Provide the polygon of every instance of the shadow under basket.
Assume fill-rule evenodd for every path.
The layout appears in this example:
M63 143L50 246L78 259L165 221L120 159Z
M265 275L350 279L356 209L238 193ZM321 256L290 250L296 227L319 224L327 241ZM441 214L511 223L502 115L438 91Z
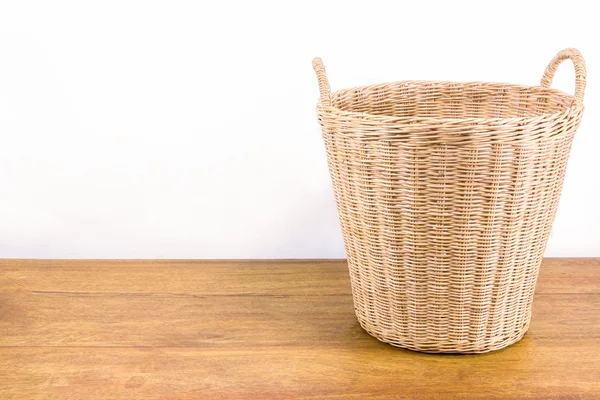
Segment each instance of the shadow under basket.
M341 90L332 94L321 59L313 60L321 95L317 108L346 249L356 314L362 327L381 341L412 350L436 353L481 353L503 348L521 339L528 329L536 280L559 200L572 141L582 116L586 74L584 60L576 49L565 49L549 63L539 86L532 86L479 82L402 81ZM564 59L572 59L576 72L575 96L549 88L557 67Z

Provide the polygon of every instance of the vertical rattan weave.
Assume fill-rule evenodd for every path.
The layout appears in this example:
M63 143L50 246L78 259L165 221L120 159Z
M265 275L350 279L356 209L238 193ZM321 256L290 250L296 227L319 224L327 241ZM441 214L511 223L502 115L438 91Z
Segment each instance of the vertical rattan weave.
M519 340L528 329L536 279L559 199L572 140L582 117L586 74L584 60L576 49L567 49L560 52L547 67L539 87L480 82L465 83L430 81L406 81L346 89L332 93L320 58L313 60L321 95L317 110L323 136L347 253L356 315L363 328L381 341L423 352L480 353L502 348ZM575 96L549 88L556 69L564 59L572 59L576 72Z

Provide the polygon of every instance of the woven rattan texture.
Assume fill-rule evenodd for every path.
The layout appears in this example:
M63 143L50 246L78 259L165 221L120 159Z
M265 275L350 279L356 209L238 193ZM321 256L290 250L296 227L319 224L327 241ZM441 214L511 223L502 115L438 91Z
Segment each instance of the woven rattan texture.
M402 347L423 352L480 353L502 348L519 340L528 329L536 279L558 204L573 136L581 120L585 82L585 64L578 50L568 48L552 59L539 87L479 82L471 83L409 81L346 89L331 94L321 59L314 59L321 95L318 112L346 248L356 314L363 328L378 339ZM577 71L576 97L549 88L558 64L568 58L573 60Z

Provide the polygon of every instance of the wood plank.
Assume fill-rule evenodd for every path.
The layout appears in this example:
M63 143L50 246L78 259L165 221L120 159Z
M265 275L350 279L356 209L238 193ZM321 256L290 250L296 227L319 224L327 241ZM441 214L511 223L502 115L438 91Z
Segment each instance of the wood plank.
M350 282L345 260L241 260L237 261L185 260L0 260L0 279L4 280L4 289L39 291L116 293L174 293L184 295L305 295L310 294L325 295L349 292Z
M5 386L0 385L0 398L5 399L169 399L173 400L208 399L287 399L291 398L338 399L350 398L464 399L591 399L600 397L597 372L600 367L598 348L583 349L578 343L543 345L530 338L525 338L526 345L475 356L425 355L382 345L371 348L281 347L226 349L162 348L0 348L0 373Z
M236 260L232 261L214 260L0 260L0 276L5 289L19 289L35 291L133 293L173 293L203 295L222 294L293 295L324 295L346 293L349 289L349 278L345 260ZM589 258L557 259L550 258L543 261L538 282L537 293L600 293L600 259Z
M205 296L98 294L25 293L18 296L3 297L0 323L0 346L223 346L292 344L312 344L322 341L332 344L355 340L366 340L355 318L350 296Z
M600 258L545 258L542 263L536 289L536 293L600 293Z
M333 346L371 346L374 340L361 329L356 320L350 295L312 296L207 296L164 294L132 294L31 292L0 293L0 346L189 346L193 347L262 345L314 345L318 343ZM529 335L562 341L584 337L600 340L600 294L563 294L557 295L539 294L534 299L533 320Z

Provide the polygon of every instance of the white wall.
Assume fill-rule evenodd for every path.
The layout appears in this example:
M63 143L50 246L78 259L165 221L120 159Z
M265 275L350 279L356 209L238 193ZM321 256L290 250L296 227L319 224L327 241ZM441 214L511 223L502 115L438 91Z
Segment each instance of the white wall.
M8 1L0 3L0 257L85 258L206 258L344 257L343 246L315 110L317 86L310 60L317 54L324 58L333 89L401 79L488 80L537 85L547 62L563 47L578 47L587 59L589 78L585 102L588 110L574 144L563 196L547 256L600 256L600 113L599 22L590 2L397 2L299 2L105 1L61 1ZM555 87L573 92L573 67L566 63L555 78Z

